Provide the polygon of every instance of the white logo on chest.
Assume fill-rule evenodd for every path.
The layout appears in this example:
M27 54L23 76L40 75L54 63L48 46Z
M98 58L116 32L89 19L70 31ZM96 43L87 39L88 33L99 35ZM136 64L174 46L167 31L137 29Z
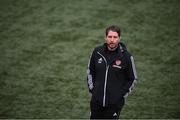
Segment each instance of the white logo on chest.
M98 61L98 63L102 63L102 58L99 58Z

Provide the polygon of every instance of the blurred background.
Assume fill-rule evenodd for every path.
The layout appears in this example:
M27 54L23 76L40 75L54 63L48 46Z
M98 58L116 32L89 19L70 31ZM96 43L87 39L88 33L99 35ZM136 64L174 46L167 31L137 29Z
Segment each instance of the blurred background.
M118 25L122 30L122 42L126 44L129 51L134 56L139 79L134 91L126 100L126 104L123 109L121 118L126 119L130 118L159 119L167 119L180 118L180 57L179 42L180 0L0 0L0 118L19 118L26 119L41 118L84 119L88 119L90 114L89 102L91 97L88 91L86 77L86 70L89 58L93 48L103 43L104 41L106 27L113 25Z

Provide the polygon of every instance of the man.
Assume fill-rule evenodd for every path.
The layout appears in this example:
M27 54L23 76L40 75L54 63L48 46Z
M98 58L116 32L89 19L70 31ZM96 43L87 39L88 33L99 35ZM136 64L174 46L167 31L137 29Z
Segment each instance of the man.
M96 47L93 51L89 61L87 73L87 76L89 91L92 95L91 101L90 104L91 110L91 114L90 118L93 119L118 119L120 115L121 110L124 104L125 99L132 90L135 82L136 82L137 78L135 66L133 57L131 55L127 50L125 46L121 41L121 31L119 27L115 26L111 26L106 29L106 35L105 39L106 43L105 43L101 46Z

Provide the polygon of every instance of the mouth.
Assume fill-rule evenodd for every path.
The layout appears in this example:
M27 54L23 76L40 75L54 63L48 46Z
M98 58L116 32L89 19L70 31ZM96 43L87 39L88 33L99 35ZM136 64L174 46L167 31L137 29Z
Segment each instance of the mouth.
M111 43L107 45L112 49L116 47L117 46L113 43Z
M115 43L108 43L107 45L109 50L112 51L113 51L119 46Z

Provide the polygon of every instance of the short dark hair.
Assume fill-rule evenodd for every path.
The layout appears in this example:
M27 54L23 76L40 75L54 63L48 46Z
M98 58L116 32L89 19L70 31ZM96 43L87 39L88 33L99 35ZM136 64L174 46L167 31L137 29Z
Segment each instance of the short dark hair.
M113 26L108 26L110 27L106 28L106 37L108 35L109 31L117 32L119 37L121 36L121 30L118 26L112 25Z

